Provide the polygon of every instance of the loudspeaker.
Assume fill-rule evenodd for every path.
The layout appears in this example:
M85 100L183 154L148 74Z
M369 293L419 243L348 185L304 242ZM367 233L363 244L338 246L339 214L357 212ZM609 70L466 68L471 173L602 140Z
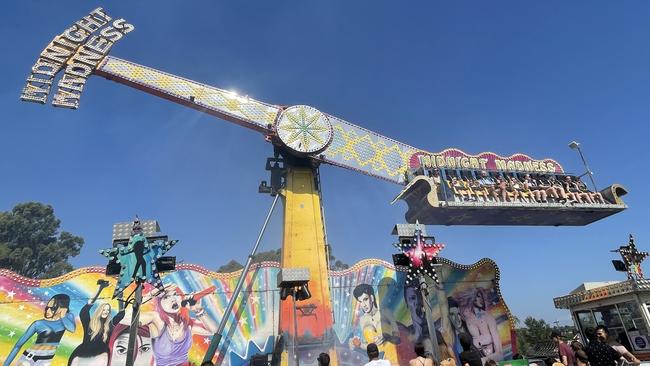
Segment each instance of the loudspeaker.
M250 366L269 366L268 356L265 354L257 354L251 357L251 359Z
M612 262L616 271L626 272L627 271L627 267L623 261L619 260L612 260Z
M156 261L156 267L158 271L158 272L173 271L175 268L176 261L176 257L174 256L165 256L158 258Z
M105 274L108 276L112 276L119 275L121 270L121 265L114 260L111 260L106 267L106 269Z

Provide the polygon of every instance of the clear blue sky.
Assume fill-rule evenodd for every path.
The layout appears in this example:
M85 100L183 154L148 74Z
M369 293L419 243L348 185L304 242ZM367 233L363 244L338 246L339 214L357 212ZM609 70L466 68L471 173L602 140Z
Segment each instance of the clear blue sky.
M650 108L650 2L574 1L418 2L344 1L328 2L278 1L107 2L103 4L85 1L13 1L3 5L0 103L2 126L0 130L0 209L7 210L20 201L40 201L52 204L66 229L87 239L82 254L72 261L77 266L104 264L97 250L109 246L112 222L130 220L136 213L145 218L158 218L165 232L181 241L172 252L183 261L215 268L232 258L244 261L272 200L256 192L260 180L268 178L263 165L272 148L256 133L95 76L88 83L77 112L19 102L20 89L37 55L55 35L95 6L104 6L111 16L127 18L137 29L113 48L112 55L279 104L308 104L414 146L435 152L452 146L473 153L492 150L505 156L519 151L537 158L552 157L571 171L583 170L577 153L566 146L573 139L580 141L600 187L619 181L629 189L627 211L586 227L429 227L447 247L442 255L463 264L490 256L501 266L503 294L514 313L522 318L529 315L568 323L569 312L554 310L551 298L567 293L584 281L623 279L623 275L612 270L610 249L626 242L628 233L634 233L641 249L650 249L648 147ZM322 172L328 235L336 256L350 263L370 256L390 260L393 224L404 221L405 203L389 204L401 187L338 168L323 166ZM280 247L280 214L276 216L261 249Z

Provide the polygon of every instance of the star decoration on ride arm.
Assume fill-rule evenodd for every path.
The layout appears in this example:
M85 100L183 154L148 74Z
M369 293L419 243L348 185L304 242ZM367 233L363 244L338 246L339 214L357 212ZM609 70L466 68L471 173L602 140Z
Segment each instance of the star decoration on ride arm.
M146 282L162 290L163 286L156 264L157 260L176 244L178 240L161 240L149 241L143 234L139 233L131 236L127 245L123 245L109 249L101 250L100 253L109 259L110 263L116 263L120 265L120 270L113 297L114 298L123 292L132 282L136 281L140 283Z
M444 248L444 244L436 243L423 236L418 224L417 223L415 233L414 240L410 242L401 242L395 245L402 250L403 254L409 259L409 267L406 278L406 284L408 285L413 281L417 281L421 275L427 275L437 283L439 282L434 265L437 263L436 258L439 252Z

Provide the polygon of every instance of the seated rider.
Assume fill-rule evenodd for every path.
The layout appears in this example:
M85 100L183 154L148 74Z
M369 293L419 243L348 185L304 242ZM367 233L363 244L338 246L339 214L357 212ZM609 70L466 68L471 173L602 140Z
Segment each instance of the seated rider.
M548 181L551 186L556 189L559 193L563 193L567 200L566 202L573 204L574 203L579 203L574 194L573 194L565 189L565 187L562 182L561 182L554 176L548 176Z
M478 200L480 196L483 196L486 201L489 194L487 188L483 187L477 179L471 179L469 185L470 188L474 193L476 197L476 200Z
M525 174L523 184L525 192L526 191L533 196L534 200L539 203L547 203L547 194L546 190L538 185L537 181L533 179L529 174Z
M511 201L514 202L518 200L521 195L521 192L522 186L517 179L512 176L508 176L510 177L506 177L507 185L507 191L513 194L512 195Z
M503 177L497 176L495 180L496 182L495 190L496 194L500 197L501 202L507 202L509 201L508 190L508 185L506 181Z
M589 203L593 203L591 196L587 193L581 191L577 184L573 181L571 176L566 176L565 179L564 186L565 190L569 196L573 195L575 200L579 203L583 203L583 200L585 200Z
M493 178L488 175L487 171L483 170L480 174L478 181L481 187L485 189L495 202L499 200L497 190L496 182Z
M461 201L466 201L470 199L470 193L466 186L465 182L461 179L455 178L457 177L452 177L451 184L451 186L455 193L460 196Z
M591 199L593 204L594 203L605 204L605 200L600 192L593 192L589 190L585 184L581 180L577 180L576 185L580 191L581 192L587 194Z

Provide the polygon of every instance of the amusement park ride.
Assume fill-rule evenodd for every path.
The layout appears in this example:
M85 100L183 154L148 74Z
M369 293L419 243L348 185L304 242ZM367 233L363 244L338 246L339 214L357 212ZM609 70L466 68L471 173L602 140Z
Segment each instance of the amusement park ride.
M282 302L279 331L287 336L290 344L320 343L324 352L332 348L332 313L320 189L319 164L329 164L406 186L396 198L405 200L409 207L406 217L408 222L435 225L585 225L627 208L619 197L626 193L623 187L615 185L601 191L607 202L569 205L564 203L504 202L489 199L469 201L459 200L447 183L451 176L478 178L482 170L493 176L533 174L563 178L566 174L560 164L551 159L535 160L523 154L502 157L492 153L469 155L455 149L431 153L392 139L307 105L283 106L263 102L108 55L112 45L135 28L123 19L114 20L99 7L58 36L44 49L31 71L21 97L24 101L47 103L52 86L59 86L51 101L54 106L76 109L87 79L93 74L214 116L260 133L274 146L274 157L267 160L267 170L271 170L271 182L260 184L260 191L281 197L284 209L281 268L308 268L310 297L302 302L312 307L313 315L298 314L296 320L290 302ZM442 184L425 175L432 169L438 169L442 176ZM293 356L287 347L282 354L282 365L288 365ZM293 324L299 320L302 329L296 335ZM331 352L333 365L337 364L335 353ZM58 74L63 71L63 75L56 80Z

